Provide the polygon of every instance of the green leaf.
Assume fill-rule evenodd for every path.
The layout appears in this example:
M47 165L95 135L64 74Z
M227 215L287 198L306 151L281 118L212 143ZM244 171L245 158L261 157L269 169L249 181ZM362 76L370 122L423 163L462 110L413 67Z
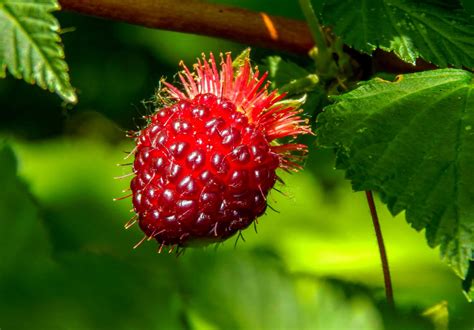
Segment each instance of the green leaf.
M435 305L430 307L423 311L422 316L423 316L432 322L435 330L448 330L449 321L449 317L448 302L446 301L442 301Z
M0 140L0 181L2 184L2 192L0 192L0 239L3 247L0 251L0 284L2 279L16 273L25 268L31 269L35 268L39 268L49 261L49 256L51 248L46 236L46 231L39 219L39 209L27 188L22 181L17 176L17 162L16 157L12 149L4 142Z
M64 60L64 54L59 33L60 27L58 22L49 12L60 9L56 0L0 0L0 77L5 77L6 69L14 76L19 79L24 79L27 83L35 84L58 94L67 102L76 103L77 99L74 88L70 84L67 64Z
M363 194L352 194L344 183L329 194L320 184L321 176L314 176L308 171L281 177L287 183L284 192L292 197L273 193L271 202L282 213L270 212L258 222L258 234L252 229L243 232L247 242L239 241L236 250L232 239L215 250L212 246L206 249L189 248L180 258L168 253L157 254L157 241L148 241L135 250L131 247L143 237L138 225L124 231L123 225L130 217L131 199L113 202L111 198L121 196L120 191L129 186L129 180L113 180L112 176L127 174L129 169L114 166L123 159L123 150L129 150L130 142L111 145L109 140L98 138L93 129L86 129L87 137L15 142L14 149L18 154L19 172L40 206L40 216L53 250L54 265L34 271L28 268L21 272L12 272L9 280L0 279L0 320L4 329L28 328L51 329L62 323L78 329L129 328L195 329L203 323L218 329L236 329L283 328L306 329L300 323L308 324L307 329L375 329L381 318L367 298L367 294L379 302L383 300L383 287L378 256L370 236L371 230ZM420 236L400 221L388 221L384 226L390 247L390 261L396 278L399 315L382 308L385 329L432 329L428 326L414 326L422 320L412 319L420 312L412 309L415 302L419 309L442 297L460 304L454 317L470 315L458 291L458 283L445 285L452 277L438 260L435 252L424 246ZM0 241L5 254L9 253L17 263L32 264L37 258L33 248L25 258L15 258L17 241ZM1 217L9 226L26 220L13 210L8 218ZM365 284L369 287L361 292L347 291L347 281ZM1 189L0 202L11 203L10 192ZM413 273L421 274L423 285L413 285ZM328 283L318 277L326 277L347 280ZM382 220L391 218L385 209L378 214ZM192 317L192 327L188 327L186 319ZM317 158L321 166L328 163L323 159ZM464 324L473 319L464 317ZM14 204L18 211L22 204Z
M239 70L246 62L250 60L250 56L251 48L246 48L236 57L234 59L232 63L232 66L234 70Z
M470 0L461 0L462 5L465 10L471 15L474 15L474 2L473 2Z
M135 253L121 254L115 245L111 256L102 246L95 245L75 251L58 249L50 241L54 235L52 220L45 211L50 207L34 197L24 182L17 174L17 167L23 167L27 161L20 155L17 162L16 152L18 148L13 149L0 139L0 181L2 185L0 192L0 288L0 318L3 328L31 328L50 329L55 328L60 324L67 324L76 329L103 329L111 327L115 329L148 328L152 325L158 325L165 329L179 329L181 324L180 319L183 309L179 293L174 285L171 270L176 268L177 258L159 259L154 254L149 253L150 258L144 261ZM77 225L81 219L85 226L89 226L91 217L75 218L79 208L90 208L91 203L80 205L77 209L68 208L68 216L61 219L76 220L74 228L81 228L81 224ZM110 216L105 218L110 230L101 232L102 240L106 241L108 236L114 235L115 224ZM103 230L105 226L95 226L87 231L89 235L95 231ZM64 198L68 191L62 189L60 195ZM105 199L94 201L106 206ZM124 310L128 312L117 318ZM128 252L133 251L127 245ZM155 267L149 267L152 262Z
M287 92L291 95L298 95L315 90L318 86L319 80L317 74L312 74L302 67L293 62L284 59L279 56L270 56L263 60L263 67L264 71L268 71L268 77L272 83L272 88L277 88L282 92Z
M472 255L474 240L474 136L474 94L473 75L467 71L452 69L444 69L400 76L396 82L375 79L363 84L359 88L336 98L336 103L328 107L318 118L320 146L337 148L336 168L346 170L346 177L351 180L354 190L374 190L380 192L384 201L393 215L406 211L406 219L417 230L426 229L426 237L431 248L440 245L442 257L460 277L465 278Z
M471 302L474 300L474 260L471 260L467 274L465 278L462 283L462 287L465 294L468 300Z
M194 273L193 282L183 281L184 287L189 296L189 308L218 329L382 329L382 320L366 295L358 293L346 296L336 287L315 278L292 275L286 272L284 266L270 250L260 249L252 253L239 253L239 258L234 257L235 251L224 254L220 250L218 255L207 255L204 259L201 253L193 253L192 258L181 262L187 264L182 273ZM202 271L195 272L197 264L201 266Z
M298 102L304 102L303 107L307 115L311 115L320 110L327 99L326 92L321 85L318 75L314 74L302 67L292 61L286 60L279 56L269 56L263 60L262 71L267 71L269 80L271 81L271 88L277 88L281 92L285 92L289 96L295 99L299 98Z
M370 53L377 48L393 52L404 61L414 64L419 57L442 67L450 65L457 67L465 66L474 67L474 22L465 11L459 7L431 0L350 0L346 1L332 0L326 0L322 13L323 23L333 26L335 34L342 37L345 43L361 51Z

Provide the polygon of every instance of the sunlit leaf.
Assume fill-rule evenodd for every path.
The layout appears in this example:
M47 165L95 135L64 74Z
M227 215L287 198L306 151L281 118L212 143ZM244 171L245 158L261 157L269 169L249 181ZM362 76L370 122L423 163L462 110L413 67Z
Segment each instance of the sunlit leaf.
M55 92L68 102L73 103L77 102L77 97L74 90L69 81L68 67L64 59L64 53L59 33L60 29L59 24L50 12L60 8L56 0L0 0L0 77L5 77L6 68L14 76L19 79L23 79L27 82Z
M434 330L448 330L449 320L448 301L443 301L439 303L426 309L422 314L425 317L431 321L434 326Z
M433 247L440 245L442 257L461 278L465 278L472 255L474 240L474 123L473 75L465 70L444 69L401 76L394 82L375 79L363 84L355 90L335 98L335 104L328 107L319 117L319 146L332 147L337 151L337 168L346 170L346 177L350 179L355 190L378 190L393 215L406 211L406 219L417 230L426 229L426 235L429 245Z

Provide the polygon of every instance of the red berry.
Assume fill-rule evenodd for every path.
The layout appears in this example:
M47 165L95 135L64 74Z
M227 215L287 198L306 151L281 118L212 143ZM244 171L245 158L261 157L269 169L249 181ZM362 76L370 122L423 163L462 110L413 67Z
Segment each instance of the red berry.
M260 77L258 71L253 72L248 61L235 74L229 54L221 64L221 72L217 71L212 53L209 63L205 58L195 66L195 76L184 65L184 72L179 75L186 94L165 82L167 95L174 101L171 105L160 108L150 117L147 127L140 131L136 139L134 170L135 176L131 182L134 209L138 216L139 225L147 237L153 237L162 245L186 246L194 242L205 243L223 240L244 229L265 212L267 204L266 197L277 179L276 170L281 167L287 170L297 168L293 152L306 150L304 145L291 143L277 144L274 139L308 133L309 129L301 118L297 107L281 102L282 96L275 91L269 93L264 85L266 74Z

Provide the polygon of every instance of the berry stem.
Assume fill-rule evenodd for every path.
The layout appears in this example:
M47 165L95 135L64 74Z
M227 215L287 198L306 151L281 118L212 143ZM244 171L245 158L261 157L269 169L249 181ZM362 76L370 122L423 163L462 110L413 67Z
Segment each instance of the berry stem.
M394 305L393 291L391 278L389 265L386 252L382 233L378 217L374 200L372 192L370 190L366 191L366 195L371 215L376 236L380 255L381 260L384 279L384 284L387 302L392 308Z

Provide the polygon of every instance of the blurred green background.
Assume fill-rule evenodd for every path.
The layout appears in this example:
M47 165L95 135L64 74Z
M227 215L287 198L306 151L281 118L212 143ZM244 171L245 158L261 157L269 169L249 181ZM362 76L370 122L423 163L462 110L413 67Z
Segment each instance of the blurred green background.
M134 251L132 247L142 236L136 226L125 232L123 225L130 217L131 199L112 202L128 184L127 179L113 181L112 177L127 173L130 169L116 166L131 147L123 132L141 125L140 117L150 110L142 103L152 96L162 76L172 77L181 58L189 64L203 52L232 51L235 55L247 46L216 39L148 29L66 13L56 13L65 32L63 37L73 85L78 89L79 104L72 108L65 107L57 96L9 77L0 81L0 323L1 329L253 329L432 329L436 326L428 317L420 316L424 310L439 303L437 317L444 319L448 305L450 329L473 329L474 308L462 294L459 279L438 259L438 251L428 248L423 235L410 228L402 216L393 219L379 202L379 209L392 271L397 311L390 310L384 303L383 281L376 242L364 194L352 192L342 173L333 170L332 151L320 150L309 140L311 152L305 170L298 174L284 177L286 185L278 188L287 196L271 192L270 203L279 213L270 210L258 221L258 235L252 227L243 232L246 241L235 244L235 237L217 247L189 249L180 257L168 253L156 254L156 242L147 242ZM230 1L221 2L301 19L296 3L282 0ZM253 57L257 63L274 51L253 48Z

